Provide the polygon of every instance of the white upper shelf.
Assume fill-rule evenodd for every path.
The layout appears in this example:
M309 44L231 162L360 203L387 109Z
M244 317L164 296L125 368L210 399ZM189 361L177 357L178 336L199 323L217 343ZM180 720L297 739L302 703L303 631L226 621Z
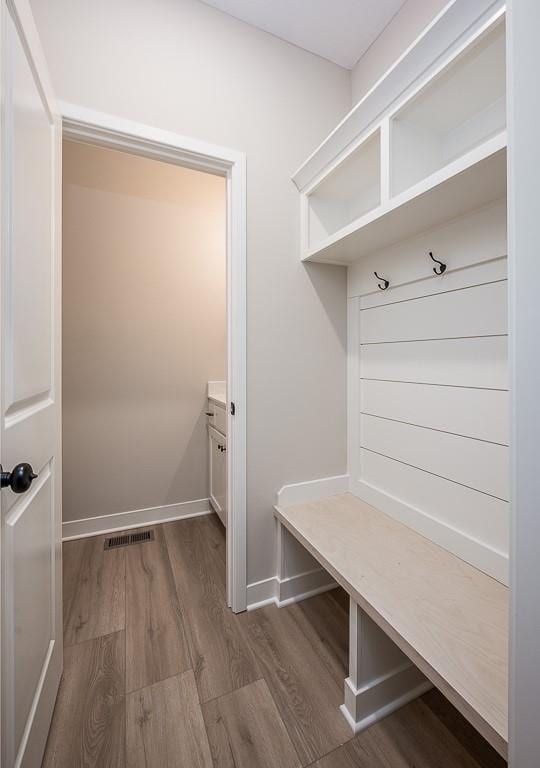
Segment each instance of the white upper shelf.
M343 264L351 263L362 256L413 236L489 204L504 197L506 193L506 131L498 136L409 189L373 210L307 251L304 260Z
M347 264L372 251L407 238L504 197L506 190L506 113L504 4L485 0L454 0L368 95L357 106L293 177L302 196L302 259ZM375 106L381 110L376 119L369 120ZM386 108L381 107L384 94Z

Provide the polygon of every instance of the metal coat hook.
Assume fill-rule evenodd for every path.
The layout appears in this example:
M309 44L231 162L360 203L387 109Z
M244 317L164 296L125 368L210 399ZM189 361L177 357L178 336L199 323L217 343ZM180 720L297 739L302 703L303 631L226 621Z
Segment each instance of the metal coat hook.
M378 280L381 280L383 284L379 283L378 286L380 290L386 290L389 286L389 281L384 278L380 277L377 273L378 272L374 272L374 274Z
M446 270L446 264L445 264L439 260L434 257L432 252L430 250L429 255L433 262L434 262L439 265L440 265L440 269L438 271L437 267L433 267L433 272L437 275L442 275Z

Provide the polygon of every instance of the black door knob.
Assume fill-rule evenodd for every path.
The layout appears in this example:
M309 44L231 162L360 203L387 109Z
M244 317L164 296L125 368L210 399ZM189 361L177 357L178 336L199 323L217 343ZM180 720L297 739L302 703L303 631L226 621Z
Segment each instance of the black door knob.
M4 472L0 464L0 488L11 487L12 491L18 494L26 492L30 487L33 481L37 476L29 463L20 463L14 467L13 472Z

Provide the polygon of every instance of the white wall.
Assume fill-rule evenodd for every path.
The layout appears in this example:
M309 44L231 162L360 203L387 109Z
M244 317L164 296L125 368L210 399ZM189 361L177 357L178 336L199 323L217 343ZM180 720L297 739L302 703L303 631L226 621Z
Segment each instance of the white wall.
M352 104L355 105L386 71L404 52L414 41L423 30L444 7L448 4L448 0L406 0L403 6L356 64L352 71Z
M299 197L289 177L350 108L350 72L231 18L195 0L33 0L33 8L58 98L247 152L248 185L248 582L260 580L275 574L273 504L276 491L286 483L344 473L346 464L346 277L344 268L299 263Z
M207 381L226 378L226 197L225 178L98 147L66 141L63 148L63 522L208 498Z

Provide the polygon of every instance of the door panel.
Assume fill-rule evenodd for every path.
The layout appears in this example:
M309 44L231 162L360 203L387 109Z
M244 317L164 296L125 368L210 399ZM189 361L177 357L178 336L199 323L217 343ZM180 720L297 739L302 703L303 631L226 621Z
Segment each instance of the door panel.
M32 703L54 634L52 623L53 573L51 527L53 502L50 472L40 472L39 482L13 506L6 521L6 544L11 552L13 566L10 580L4 584L7 599L13 607L13 616L6 615L6 621L14 626L12 647L7 650L6 665L14 670L15 743L20 743L23 728L28 719Z
M0 392L0 450L3 469L10 472L18 462L29 462L38 476L25 494L17 495L8 486L1 491L2 595L2 766L40 766L62 669L61 555L60 344L60 234L61 132L28 0L0 0L2 16L1 230L1 323L0 346L1 385Z
M7 296L6 339L8 346L8 366L10 386L7 393L6 408L10 413L21 408L29 398L46 397L51 387L51 368L52 336L51 332L52 210L51 187L52 154L51 119L46 111L21 40L12 19L9 15L7 24L8 46L11 50L12 97L11 130L12 196L11 245L7 255L11 286Z

